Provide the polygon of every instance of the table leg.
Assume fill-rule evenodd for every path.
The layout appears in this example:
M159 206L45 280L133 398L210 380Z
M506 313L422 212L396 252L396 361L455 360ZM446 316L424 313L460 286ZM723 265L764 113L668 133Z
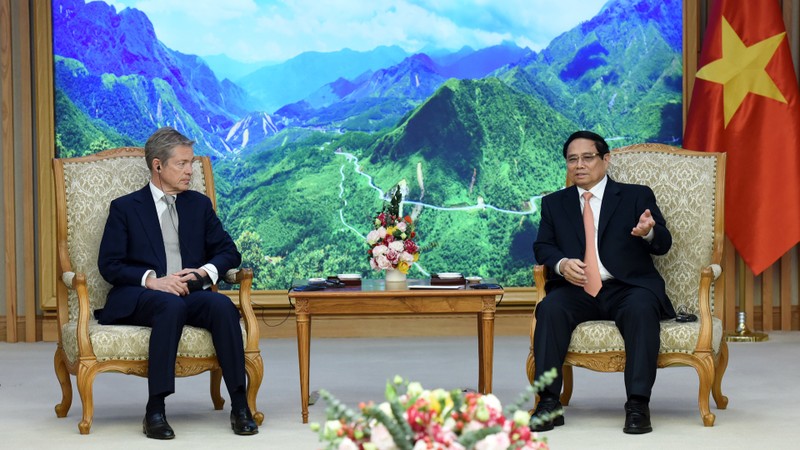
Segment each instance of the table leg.
M482 394L487 394L492 392L493 354L494 322L495 314L495 301L493 297L484 298L484 306L480 314L480 328L479 339L480 355L479 359L480 363L480 371L481 375L479 379L480 384L479 389Z
M302 413L302 423L308 423L309 385L310 341L310 335L311 317L308 311L308 300L297 299L295 303L295 308L297 332L298 352L300 383L300 389Z
M484 376L484 339L482 322L483 320L482 313L476 314L477 320L478 353L478 393L484 393L484 385L485 381Z

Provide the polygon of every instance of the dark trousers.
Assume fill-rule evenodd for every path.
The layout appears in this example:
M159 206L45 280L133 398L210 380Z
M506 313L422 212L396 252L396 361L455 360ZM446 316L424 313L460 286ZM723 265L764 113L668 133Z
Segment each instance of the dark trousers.
M178 346L184 325L189 325L210 330L215 350L229 394L246 389L246 378L243 342L238 308L226 296L209 290L196 291L184 297L155 290L145 290L139 297L136 308L131 316L117 320L116 324L127 324L152 327L149 346L148 381L149 392L151 396L172 394L175 390L175 365Z
M656 376L658 351L660 346L660 326L661 308L658 298L649 290L628 285L615 280L608 280L595 298L590 296L580 287L571 285L555 288L535 307L536 323L534 335L535 380L554 366L558 371L558 378L540 394L544 396L559 397L562 386L562 369L573 331L580 323L592 320L613 320L623 336L626 354L625 383L628 398L633 395L641 396L649 399Z

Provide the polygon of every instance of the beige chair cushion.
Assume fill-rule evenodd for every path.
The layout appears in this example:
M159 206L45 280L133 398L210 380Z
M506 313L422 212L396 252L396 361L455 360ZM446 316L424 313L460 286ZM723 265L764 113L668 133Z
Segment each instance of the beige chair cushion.
M131 325L101 325L95 321L89 323L89 338L98 361L119 360L144 360L148 359L148 353L151 328ZM205 329L186 325L184 326L178 349L178 356L185 357L211 357L216 355L212 340L211 333ZM78 357L77 334L77 322L69 322L62 327L62 341L65 353L70 362L74 363ZM246 332L242 326L243 341L246 346Z
M625 350L623 338L613 321L588 321L579 325L573 333L568 351L586 354ZM700 325L699 321L688 323L679 323L673 320L666 320L661 322L660 338L661 342L659 353L683 353L690 354L694 353L699 335ZM712 317L712 340L713 350L715 354L719 351L723 335L723 325L720 319Z

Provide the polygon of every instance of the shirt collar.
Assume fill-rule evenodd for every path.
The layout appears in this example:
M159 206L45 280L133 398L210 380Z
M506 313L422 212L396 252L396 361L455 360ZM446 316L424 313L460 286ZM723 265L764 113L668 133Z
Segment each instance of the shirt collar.
M154 201L156 204L160 201L162 197L166 195L164 192L154 185L151 180L149 184L150 190L153 197Z
M589 190L588 190L592 195L602 201L603 195L607 184L608 178L606 174L598 183ZM587 192L587 190L577 186L579 197L583 197L583 193Z

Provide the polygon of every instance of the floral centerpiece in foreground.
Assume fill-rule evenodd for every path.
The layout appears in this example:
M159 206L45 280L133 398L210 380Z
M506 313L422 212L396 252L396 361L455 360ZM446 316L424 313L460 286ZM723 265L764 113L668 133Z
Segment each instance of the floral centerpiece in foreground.
M390 195L390 202L384 205L381 211L375 218L373 223L374 229L368 233L366 240L370 247L368 251L370 267L374 270L396 270L403 274L407 273L411 265L419 259L419 247L414 241L416 234L414 230L414 223L412 217L408 215L402 216L401 207L403 194L402 184L398 184L392 191Z
M398 377L386 384L386 401L376 406L372 402L360 404L360 413L349 409L326 391L321 390L319 395L327 401L327 420L324 425L312 424L312 430L317 431L327 450L462 450L549 449L545 439L530 431L531 413L521 408L534 394L552 381L557 374L553 368L525 391L516 402L503 410L499 400L492 394L465 393L460 390L446 391L442 389L426 390L419 383L406 381ZM405 393L399 393L404 386Z

